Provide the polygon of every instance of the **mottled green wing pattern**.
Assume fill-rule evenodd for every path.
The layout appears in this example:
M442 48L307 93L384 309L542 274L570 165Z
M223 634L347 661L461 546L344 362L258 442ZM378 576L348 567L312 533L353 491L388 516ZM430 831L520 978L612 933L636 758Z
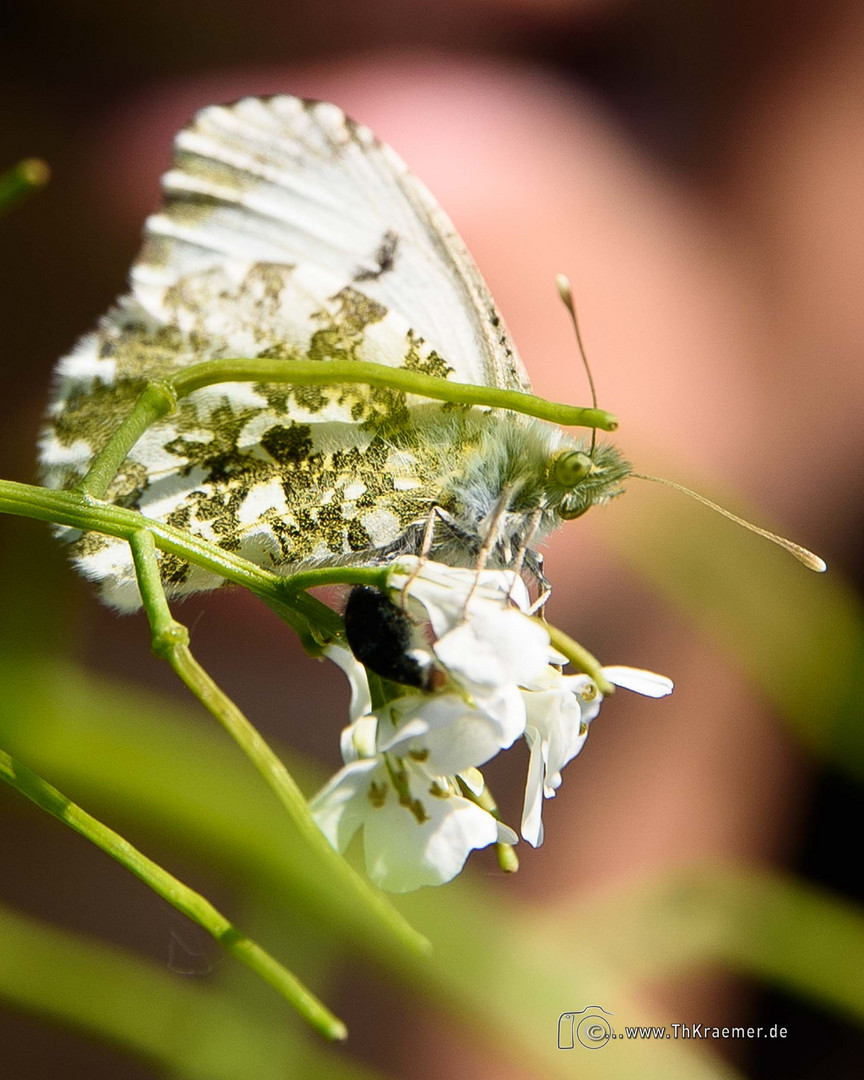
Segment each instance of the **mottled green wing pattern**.
M365 360L466 381L526 389L528 381L475 266L444 214L393 152L333 106L282 97L205 110L176 138L174 166L164 179L165 205L147 222L144 245L131 273L131 290L58 366L59 382L40 449L43 474L48 485L63 488L78 480L149 380L213 357L262 357ZM178 411L151 427L133 449L107 495L115 502L188 530L270 568L287 568L302 560L379 559L428 511L430 470L441 467L437 453L424 454L422 426L410 420L416 410L442 412L387 389L228 384L201 389L183 400ZM81 571L101 583L103 598L123 609L140 602L127 544L109 538L68 532ZM218 578L163 555L162 574L174 595L216 586Z

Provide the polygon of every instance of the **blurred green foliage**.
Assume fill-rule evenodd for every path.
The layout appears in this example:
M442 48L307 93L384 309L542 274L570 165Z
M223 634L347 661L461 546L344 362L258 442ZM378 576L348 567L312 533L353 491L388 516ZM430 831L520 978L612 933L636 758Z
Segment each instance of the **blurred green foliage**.
M0 741L24 761L141 844L214 867L234 888L235 904L250 918L275 928L276 941L263 941L290 964L298 951L318 969L324 993L337 957L345 953L423 997L438 1013L449 1014L480 1044L545 1077L573 1075L571 1061L557 1050L553 1028L562 1009L594 1001L615 1002L616 1024L651 1023L652 1012L635 992L642 981L719 961L862 1019L864 919L849 906L788 879L742 870L697 869L661 882L637 895L608 898L576 925L551 925L540 913L505 902L467 877L447 888L404 897L401 907L432 939L436 950L430 960L408 960L323 886L270 795L233 747L201 716L159 698L88 675L68 663L46 657L17 658L0 670L0 698L4 703ZM0 995L22 1008L44 1013L159 1061L181 1076L231 1077L232 1061L245 1060L249 1075L267 1076L303 1057L302 1076L338 1075L344 1059L289 1023L281 1001L255 997L254 1011L244 1004L243 981L224 966L206 989L189 985L151 964L8 913L3 916L4 949L0 961ZM654 1044L649 1056L638 1042L621 1042L605 1054L592 1056L588 1075L707 1078L731 1076L729 1068L684 1042ZM316 785L307 768L290 761L308 791Z
M774 546L681 497L662 490L642 492L637 506L633 503L620 515L608 537L656 590L677 609L687 614L705 635L719 643L811 751L861 781L864 777L864 697L861 690L861 673L864 669L864 614L859 596L835 569L823 574L810 573ZM740 499L718 495L721 504L736 506L744 516L764 523L764 511L740 506Z

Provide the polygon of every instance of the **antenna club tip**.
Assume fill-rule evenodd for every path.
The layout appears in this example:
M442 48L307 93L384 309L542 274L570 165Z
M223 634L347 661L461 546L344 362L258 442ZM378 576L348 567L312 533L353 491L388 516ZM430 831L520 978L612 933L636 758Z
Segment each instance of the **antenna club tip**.
M794 542L747 521L702 495L682 485L664 478L631 472L634 478L655 482L679 491L746 529L768 540L784 549L806 567L821 574L828 569L824 560L807 549Z
M560 297L566 305L571 306L573 302L572 299L572 291L570 281L566 275L560 273L555 276L556 288Z

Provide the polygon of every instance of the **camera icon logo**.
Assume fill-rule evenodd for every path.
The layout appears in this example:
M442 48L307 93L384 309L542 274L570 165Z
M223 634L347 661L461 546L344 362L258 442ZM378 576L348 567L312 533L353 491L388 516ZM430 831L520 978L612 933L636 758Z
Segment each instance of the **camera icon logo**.
M573 1049L577 1042L582 1046L589 1049L598 1049L606 1045L614 1035L608 1017L615 1015L599 1006L589 1006L577 1012L567 1012L560 1015L558 1022L558 1049Z

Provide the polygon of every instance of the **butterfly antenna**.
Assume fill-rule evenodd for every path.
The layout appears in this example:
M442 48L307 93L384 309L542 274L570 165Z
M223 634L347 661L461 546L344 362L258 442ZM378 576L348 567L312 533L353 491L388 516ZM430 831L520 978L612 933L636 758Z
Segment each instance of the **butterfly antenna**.
M827 568L826 562L804 547L745 520L698 493L682 485L664 478L632 472L632 477L658 483L680 492L690 497L750 531L780 546L809 568L817 572L824 572Z
M572 322L582 362L588 378L592 399L592 406L597 409L597 397L595 385L582 340L581 334L569 279L564 274L557 274L556 279L556 287L560 297L568 311ZM593 428L590 454L592 458L596 445L596 428Z

